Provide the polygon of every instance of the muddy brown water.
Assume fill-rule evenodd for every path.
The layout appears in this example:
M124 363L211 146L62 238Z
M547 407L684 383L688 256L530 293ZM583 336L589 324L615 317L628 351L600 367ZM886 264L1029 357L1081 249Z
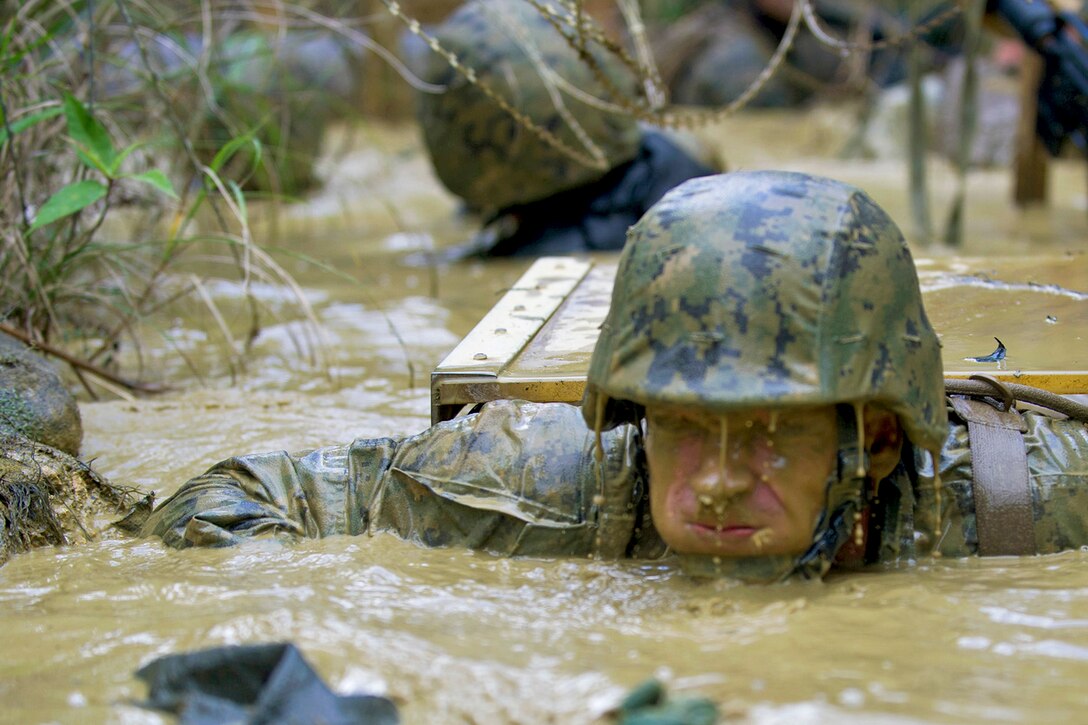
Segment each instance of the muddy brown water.
M164 719L130 704L146 693L132 673L155 656L233 643L292 640L336 691L386 694L396 700L405 723L592 723L628 689L654 675L677 696L700 695L718 702L723 719L758 723L1083 722L1088 706L1088 552L1077 551L1041 558L914 562L878 571L832 577L823 583L760 587L692 580L668 564L566 560L509 560L463 550L428 550L380 535L306 542L289 547L260 542L230 550L172 551L153 540L111 540L20 555L0 569L0 722L154 723ZM160 343L144 350L148 368L181 388L152 400L84 402L84 457L109 477L167 494L189 477L229 454L285 448L295 450L368 436L409 434L429 424L428 372L528 265L528 261L460 264L435 270L402 264L406 255L460 240L470 227L431 178L409 135L374 131L384 152L366 144L338 156L334 182L306 206L282 212L276 230L279 240L357 277L358 285L313 269L293 268L325 330L325 366L299 358L296 344L306 338L300 312L280 302L233 384L218 342L185 318L163 322L174 344L203 364L203 384ZM973 178L966 257L1083 254L1088 231L1084 168L1060 166L1052 207L1023 216L1008 207L1008 176L986 171ZM766 117L722 126L711 135L736 167L778 166L834 175L864 185L907 226L902 164L891 162L839 162L823 157L837 128L808 125L791 132L792 153L760 151L759 137L782 138L782 120ZM926 283L936 284L964 270L951 251L916 245ZM1020 288L986 292L979 304L1006 304L1014 327L1037 325L1038 310L1019 311ZM1084 293L1088 283L1056 264L1050 281ZM1082 330L1069 329L1067 354L1084 362ZM211 290L228 308L239 288L231 281ZM938 204L951 179L936 161ZM272 300L283 291L260 288Z

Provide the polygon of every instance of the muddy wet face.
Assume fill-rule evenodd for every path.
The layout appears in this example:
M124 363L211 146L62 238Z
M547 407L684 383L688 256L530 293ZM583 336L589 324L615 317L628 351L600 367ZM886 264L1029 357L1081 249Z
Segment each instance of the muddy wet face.
M815 525L826 502L826 484L835 464L837 440L836 413L833 405L782 410L756 409L721 415L657 407L647 410L647 458L650 471L651 508L655 525L665 542L677 553L735 557L802 554L811 544Z

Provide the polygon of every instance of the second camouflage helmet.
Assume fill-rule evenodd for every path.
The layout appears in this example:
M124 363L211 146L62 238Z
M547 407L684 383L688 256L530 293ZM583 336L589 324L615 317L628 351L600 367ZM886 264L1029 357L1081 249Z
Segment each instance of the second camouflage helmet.
M485 84L516 109L573 149L587 153L571 121L602 154L599 167L578 161L534 134L437 53L429 54L423 72L426 81L446 86L445 93L419 93L417 114L436 174L448 189L479 210L497 210L534 201L599 179L610 169L635 157L641 136L636 120L583 101L591 96L608 100L609 92L563 36L525 0L474 0L461 7L435 30L434 36ZM625 96L633 97L636 91L633 78L612 55L593 53L600 67Z
M915 445L937 451L947 434L939 343L925 313L911 254L895 222L861 190L838 181L797 173L756 170L694 179L668 192L631 230L620 260L610 309L591 359L583 411L589 426L606 428L631 419L646 405L684 405L721 413L744 408L874 402L895 412Z

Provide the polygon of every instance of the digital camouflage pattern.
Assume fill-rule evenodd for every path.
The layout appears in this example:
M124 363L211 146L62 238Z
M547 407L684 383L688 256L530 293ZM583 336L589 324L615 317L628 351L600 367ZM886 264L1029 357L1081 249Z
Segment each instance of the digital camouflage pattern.
M523 114L576 150L588 153L560 109L565 109L603 155L601 167L594 168L551 146L519 122L436 53L429 54L422 76L429 82L446 86L446 93L419 93L417 115L436 173L447 188L478 210L493 211L534 201L600 179L610 169L632 159L638 150L641 136L638 124L628 116L591 106L566 90L571 87L606 101L610 94L559 32L525 0L475 0L462 6L437 28L433 35L482 81ZM629 98L638 94L634 78L613 56L598 52L593 55L615 85ZM530 52L544 60L547 70L537 66ZM549 73L563 79L559 84Z
M939 343L925 313L910 251L894 222L860 189L829 179L791 172L740 172L689 180L666 194L632 229L620 259L611 305L591 360L583 410L590 427L631 421L645 405L691 405L707 412L727 412L744 408L874 402L896 412L914 445L938 451L947 431Z

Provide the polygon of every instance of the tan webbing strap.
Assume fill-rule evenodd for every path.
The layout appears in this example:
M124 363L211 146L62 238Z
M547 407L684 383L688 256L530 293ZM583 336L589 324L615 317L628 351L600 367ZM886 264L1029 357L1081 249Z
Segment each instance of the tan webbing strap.
M982 400L952 395L950 399L955 412L967 422L972 459L973 487L980 555L989 556L1035 554L1034 519L1025 447L1022 434L1025 430L1021 417L1015 409L1001 410Z

